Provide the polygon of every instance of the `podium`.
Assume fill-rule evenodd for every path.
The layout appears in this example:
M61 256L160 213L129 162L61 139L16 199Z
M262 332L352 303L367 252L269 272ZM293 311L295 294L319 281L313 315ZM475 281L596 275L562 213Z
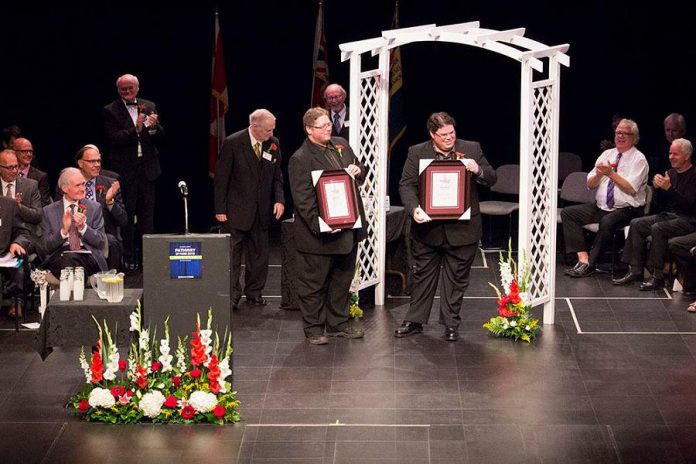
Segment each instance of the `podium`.
M213 329L223 338L226 328L232 329L230 294L231 287L230 274L230 234L151 234L143 236L143 280L144 302L143 309L144 327L150 324L152 329L157 326L157 338L163 338L164 320L169 317L170 342L172 347L176 346L177 337L191 336L195 328L196 314L200 314L201 328L206 326L208 309L212 307L213 319Z

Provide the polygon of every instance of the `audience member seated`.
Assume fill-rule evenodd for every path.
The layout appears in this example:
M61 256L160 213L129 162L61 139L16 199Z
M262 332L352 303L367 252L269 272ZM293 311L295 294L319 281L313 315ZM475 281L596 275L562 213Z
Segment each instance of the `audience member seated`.
M629 264L629 272L623 277L613 281L614 285L626 285L642 280L645 262L645 251L648 237L651 237L650 246L647 261L647 267L652 277L640 285L640 291L658 290L664 287L663 267L667 256L669 239L696 232L696 218L694 217L696 204L696 171L691 163L692 143L686 139L681 138L675 140L670 147L669 158L672 167L664 175L656 174L653 180L654 192L653 201L663 208L660 213L631 220L629 233L622 256L622 262Z
M19 167L19 176L37 180L43 206L48 205L51 201L48 175L44 172L31 165L32 160L34 156L33 144L26 138L20 137L15 139L12 146L17 156Z
M17 157L14 151L10 149L0 150L0 179L3 195L15 199L17 203L19 217L28 229L29 239L31 245L29 253L35 252L41 261L45 256L43 244L40 238L41 233L40 225L43 206L41 200L38 188L38 183L34 180L18 176L19 169Z
M664 152L668 152L673 141L679 138L685 138L686 134L686 121L683 115L676 113L670 113L664 120L663 124L666 143L662 142L655 149L651 156L647 157L650 167L650 173L651 177L655 174L659 173L661 174L670 168L668 158L662 155Z
M577 262L575 266L565 271L566 275L573 277L586 277L596 273L596 263L601 252L610 242L615 231L626 226L635 218L641 215L646 201L646 189L648 170L647 158L635 147L639 139L639 131L636 122L623 118L618 125L615 134L615 148L608 149L600 155L592 171L587 175L587 187L592 190L596 190L596 202L564 207L561 213L566 253L577 253ZM588 254L583 226L591 223L599 223L599 228Z
M682 279L682 283L683 293L687 295L696 295L696 260L694 257L694 251L696 251L696 232L686 235L672 238L668 240L669 255L676 261L678 272Z
M42 221L41 225L45 247L49 256L43 266L48 268L54 276L59 276L61 269L68 267L83 266L86 276L108 268L102 252L107 242L101 205L97 202L85 198L85 179L80 170L76 168L65 168L61 173L59 179L59 187L64 193L62 200L54 202L44 208Z
M0 274L7 283L5 287L7 296L11 299L8 316L12 318L22 316L23 311L22 300L24 277L23 266L14 267L17 263L11 263L13 257L25 256L28 243L28 232L24 225L19 218L17 203L13 198L0 196L0 262Z

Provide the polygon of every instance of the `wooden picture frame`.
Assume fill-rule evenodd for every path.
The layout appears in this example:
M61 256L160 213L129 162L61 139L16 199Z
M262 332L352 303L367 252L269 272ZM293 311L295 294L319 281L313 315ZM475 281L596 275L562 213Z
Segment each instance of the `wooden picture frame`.
M467 170L462 160L422 160L423 164L420 174L420 204L425 213L433 219L451 219L464 220L471 218L470 204L471 172Z
M358 204L357 186L355 181L346 171L342 170L329 170L323 171L316 181L315 185L320 219L331 229L348 229L360 227L360 214Z

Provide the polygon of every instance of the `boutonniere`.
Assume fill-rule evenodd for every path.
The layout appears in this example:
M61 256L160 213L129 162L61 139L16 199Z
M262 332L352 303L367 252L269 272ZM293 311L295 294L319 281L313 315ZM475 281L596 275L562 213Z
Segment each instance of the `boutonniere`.
M104 194L105 186L103 185L96 185L95 189L98 196L102 196Z
M272 151L277 152L278 150L278 148L277 144L273 143L272 143L269 148L269 151Z
M456 152L455 153L456 159L462 159L466 157L467 156L463 153L454 151Z
M146 105L144 104L139 104L138 106L137 104L138 112L141 113L145 113L146 107Z
M336 150L340 156L341 154L342 156L343 149L344 151L344 146L340 144L336 145L335 146Z
M615 173L617 170L618 163L610 163L610 166Z

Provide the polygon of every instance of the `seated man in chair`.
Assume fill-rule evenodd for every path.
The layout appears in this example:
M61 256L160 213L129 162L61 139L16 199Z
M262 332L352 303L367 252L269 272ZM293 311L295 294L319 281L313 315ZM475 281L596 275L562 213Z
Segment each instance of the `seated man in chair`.
M628 225L631 220L641 215L646 201L646 187L649 168L646 158L635 146L640 138L637 124L629 119L622 119L616 128L615 135L615 147L604 151L598 159L593 170L587 175L587 187L591 190L596 190L596 203L588 203L564 208L561 213L564 237L567 253L577 253L577 263L573 268L565 270L565 274L571 277L586 277L596 273L596 262L601 252L610 242L615 231ZM599 223L599 228L589 253L585 241L583 225Z
M26 254L25 248L29 245L28 231L19 218L17 203L13 198L0 196L0 259L3 263L0 269L3 279L9 281L6 292L11 299L11 304L8 311L8 316L12 318L22 316L23 309L21 297L23 293L24 273L22 266L16 267L12 258L23 256Z
M85 198L85 179L80 170L76 168L65 168L60 175L58 185L64 193L62 200L54 202L44 208L42 221L41 225L45 247L49 256L44 264L54 276L59 276L62 268L80 266L84 268L86 276L108 268L102 252L106 243L106 238L102 208L99 203Z

